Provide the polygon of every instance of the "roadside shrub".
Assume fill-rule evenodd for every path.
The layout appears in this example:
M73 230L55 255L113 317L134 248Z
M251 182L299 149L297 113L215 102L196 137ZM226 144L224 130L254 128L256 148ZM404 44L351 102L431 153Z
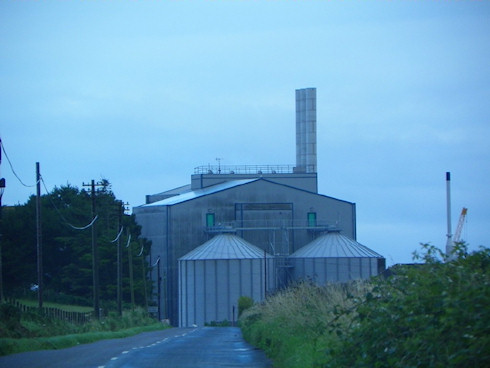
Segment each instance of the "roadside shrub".
M398 269L393 277L379 281L363 303L357 307L356 327L344 338L340 347L334 354L334 366L365 367L490 367L490 277L488 272L490 268L490 252L487 248L469 255L463 245L459 245L457 258L450 262L442 263L447 258L437 248L424 244L424 254L415 258L422 259L427 263L414 267L405 266Z
M265 351L270 358L279 366L283 368L290 368L319 367L328 363L327 347L332 348L336 345L337 335L342 333L350 325L357 300L365 294L368 284L363 282L354 282L347 285L334 284L321 287L308 282L303 282L287 289L269 298L263 303L255 305L243 313L240 319L243 336L250 342Z
M104 317L99 320L94 320L79 327L79 332L91 332L116 331L141 326L150 325L155 323L155 319L151 318L145 310L144 308L136 308L133 310L124 310L121 317L115 312L110 312L107 317Z
M4 303L0 304L0 320L4 323L7 328L14 328L20 325L21 315L21 313L19 309L13 305L7 303Z
M241 296L238 300L238 317L240 317L243 312L253 306L254 303L252 298L245 296Z
M21 323L21 313L19 309L13 305L8 303L0 303L0 336L18 337L20 335L22 328Z
M212 321L208 323L205 323L205 326L214 327L228 327L232 326L232 322L231 322L227 320L222 320L224 321Z
M20 314L19 332L15 334L11 331L6 330L3 315L0 321L0 356L27 351L45 349L58 349L79 344L91 342L102 339L126 337L140 332L168 328L169 326L150 318L144 308L135 308L135 310L123 311L122 318L116 313L110 313L108 317L82 324L75 324L65 321L46 317L37 313L29 312ZM17 314L9 308L7 314L15 314L17 319Z
M415 259L425 263L413 265L401 265L393 269L393 276L375 278L368 281L322 287L306 283L299 284L275 295L243 312L240 319L243 335L249 342L264 350L277 366L284 368L329 367L370 367L387 368L424 367L490 367L490 249L484 248L469 255L465 244L458 244L454 253L449 257L433 246L424 244L422 254L415 254Z

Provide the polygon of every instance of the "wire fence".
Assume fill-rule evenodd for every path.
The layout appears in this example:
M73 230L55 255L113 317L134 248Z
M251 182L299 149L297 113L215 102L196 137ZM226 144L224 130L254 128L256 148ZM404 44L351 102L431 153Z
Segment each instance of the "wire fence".
M7 302L12 305L19 309L23 313L40 313L44 316L49 318L61 320L76 324L84 324L90 322L92 319L92 312L79 312L69 311L63 310L59 308L49 307L42 307L40 311L39 307L26 305L16 300L12 299L8 299Z

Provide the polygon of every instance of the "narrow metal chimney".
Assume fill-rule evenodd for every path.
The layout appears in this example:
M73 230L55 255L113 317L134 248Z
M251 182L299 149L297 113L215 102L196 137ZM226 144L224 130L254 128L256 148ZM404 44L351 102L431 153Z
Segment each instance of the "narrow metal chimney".
M316 116L316 88L296 89L296 163L295 172L317 173L317 159Z
M453 255L452 254L454 247L454 243L452 239L452 235L451 212L451 185L450 180L451 182L450 172L446 172L446 191L447 219L447 234L446 251L446 255L451 259Z

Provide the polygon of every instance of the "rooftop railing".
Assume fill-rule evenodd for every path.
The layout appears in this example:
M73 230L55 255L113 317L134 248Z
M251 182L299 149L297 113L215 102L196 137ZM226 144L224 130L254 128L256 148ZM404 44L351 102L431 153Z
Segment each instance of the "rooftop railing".
M208 165L206 166L199 166L194 169L194 174L276 174L293 173L295 165Z

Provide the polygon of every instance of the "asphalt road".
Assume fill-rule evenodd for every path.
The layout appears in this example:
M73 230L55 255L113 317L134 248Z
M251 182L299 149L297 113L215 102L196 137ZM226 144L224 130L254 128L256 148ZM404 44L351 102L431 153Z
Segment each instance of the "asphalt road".
M263 352L251 346L243 340L240 329L236 327L221 328L217 327L204 327L202 328L177 328L140 334L135 336L122 339L103 340L98 342L60 350L47 350L23 353L0 357L0 368L99 368L166 368L185 368L196 367L203 368L240 367L269 368L273 366Z

